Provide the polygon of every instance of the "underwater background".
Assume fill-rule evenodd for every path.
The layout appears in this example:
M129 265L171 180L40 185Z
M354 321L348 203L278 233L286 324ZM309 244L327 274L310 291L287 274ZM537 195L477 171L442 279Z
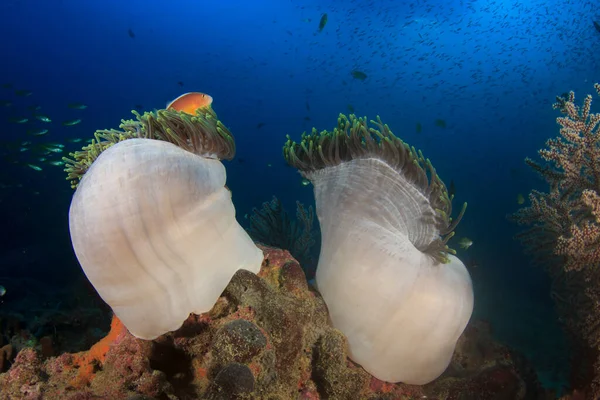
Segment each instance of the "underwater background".
M455 189L455 211L465 201L469 205L451 244L457 249L459 238L469 238L473 245L457 254L469 266L475 287L475 318L490 321L495 338L528 356L545 387L561 390L568 378L569 351L550 297L550 279L541 268L534 267L514 235L523 229L507 219L532 188L545 188L544 182L524 163L525 156L535 158L547 139L558 135L557 112L551 108L556 96L572 90L582 99L600 79L600 32L592 21L600 19L600 3L589 1L512 0L508 1L285 1L145 1L3 0L0 4L0 222L3 232L0 247L0 285L7 291L0 299L0 320L17 314L24 324L42 319L48 309L71 315L78 312L98 313L97 338L109 328L104 307L93 295L73 253L68 230L68 210L72 192L61 164L62 157L81 148L97 129L110 128L131 117L130 110L147 111L159 109L184 92L199 91L212 95L214 109L236 138L237 158L225 164L239 222L246 227L253 208L277 196L292 215L297 201L313 206L312 185L305 185L295 169L287 167L281 152L287 134L297 140L302 132L334 128L339 113L353 113L373 119L378 115L403 141L423 151L445 183Z

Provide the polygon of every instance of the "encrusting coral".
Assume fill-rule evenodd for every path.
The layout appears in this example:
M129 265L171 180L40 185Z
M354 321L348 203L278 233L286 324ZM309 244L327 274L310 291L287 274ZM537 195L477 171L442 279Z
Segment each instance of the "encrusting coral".
M558 98L553 107L564 115L556 119L560 127L560 136L548 140L545 147L539 151L539 155L546 163L542 164L526 158L527 163L545 179L549 186L548 192L532 190L529 196L530 205L519 209L511 218L519 224L531 226L517 236L540 264L544 265L552 277L552 294L564 324L573 339L577 355L574 359L579 361L573 366L575 378L571 385L592 398L600 397L600 113L591 113L592 95L587 95L581 106L575 104L575 94L571 92ZM600 95L600 84L594 84L595 91Z
M132 334L140 338L151 339L180 327L190 313L199 314L210 310L235 272L240 268L258 273L262 260L262 253L236 220L230 191L226 187L226 171L219 158L232 158L235 150L233 138L217 119L209 104L192 115L178 110L165 110L138 116L138 122L126 121L121 126L123 131L105 131L96 135L100 141L88 146L69 167L71 179L81 178L69 209L69 226L73 248L85 274L100 295Z
M316 274L316 284L328 307L334 325L348 337L350 357L376 377L385 381L424 384L438 377L448 366L457 340L465 328L473 310L473 293L471 279L464 265L446 244L464 212L465 205L455 220L451 218L451 198L430 162L395 136L379 118L370 127L366 119L341 115L335 130L304 134L299 144L289 139L284 147L284 155L288 163L297 168L314 186L317 213L322 233L321 251Z

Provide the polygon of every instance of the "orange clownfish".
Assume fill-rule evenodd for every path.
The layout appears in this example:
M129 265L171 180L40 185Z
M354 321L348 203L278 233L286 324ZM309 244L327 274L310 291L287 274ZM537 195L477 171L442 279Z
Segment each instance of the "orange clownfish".
M190 92L182 95L167 104L166 109L171 109L193 115L195 115L197 110L202 108L206 108L211 106L213 99L210 95L198 92Z

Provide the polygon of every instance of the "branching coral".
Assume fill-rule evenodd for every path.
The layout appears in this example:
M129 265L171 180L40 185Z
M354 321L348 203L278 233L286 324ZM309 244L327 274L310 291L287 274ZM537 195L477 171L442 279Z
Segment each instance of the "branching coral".
M529 195L530 205L519 210L512 217L517 223L531 226L528 230L518 235L528 250L533 253L537 261L545 265L553 278L553 297L557 302L564 323L577 342L584 342L594 352L600 352L600 130L600 113L591 113L592 95L587 95L581 106L575 105L575 93L571 92L558 98L553 107L564 115L556 119L560 127L560 136L546 141L546 148L540 150L539 155L547 163L543 165L527 158L527 163L547 181L549 189L548 193L534 190ZM600 360L597 360L594 390L600 395ZM595 90L600 96L600 84L595 84Z
M473 295L470 277L464 265L453 254L447 243L465 208L455 220L451 220L451 200L445 187L429 160L395 136L379 118L370 125L365 118L340 116L335 130L304 134L299 144L289 138L284 147L284 155L288 163L300 170L301 174L313 183L316 201L316 209L322 233L321 251L316 274L316 283L328 307L333 324L347 336L351 358L376 377L384 381L424 384L438 377L447 367L458 339L469 319L473 308Z
M600 226L598 222L598 193L600 193L600 140L599 133L600 113L591 113L592 96L588 94L581 107L576 105L574 93L570 92L566 98L558 97L554 108L559 110L566 116L557 118L557 123L561 126L560 137L550 139L546 142L547 147L539 151L540 157L549 164L542 165L530 159L526 159L527 164L543 176L550 186L550 191L545 193L533 190L529 196L532 206L521 208L513 218L520 224L532 225L532 229L520 235L530 250L564 256L564 266L566 270L580 270L587 267L596 269L600 264ZM600 94L600 84L595 84L596 91Z
M275 195L271 201L263 203L261 209L253 208L253 213L250 217L250 226L249 233L254 240L267 245L290 251L293 257L297 259L303 268L309 267L313 262L310 251L315 242L315 238L318 234L314 228L313 230L314 212L312 205L307 210L303 204L297 201L296 219L294 221L285 210L280 200Z

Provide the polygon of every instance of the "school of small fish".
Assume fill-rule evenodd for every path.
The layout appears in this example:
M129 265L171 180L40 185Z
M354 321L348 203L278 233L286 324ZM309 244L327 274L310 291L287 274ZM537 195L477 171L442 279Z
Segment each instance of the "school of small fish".
M424 0L405 2L365 0L350 0L334 5L309 6L299 3L295 5L296 25L283 18L274 18L271 22L275 31L280 30L281 35L265 40L264 47L277 49L280 63L286 70L286 59L292 60L290 70L284 73L292 79L301 72L319 75L318 85L307 86L300 104L304 103L304 113L300 116L303 127L310 129L312 113L311 100L322 95L316 86L325 86L332 97L339 96L342 108L351 113L362 113L376 98L378 103L389 104L391 109L377 109L382 113L410 114L411 107L424 107L435 111L428 120L413 120L398 129L418 135L429 136L453 130L457 116L476 95L484 99L480 105L490 111L495 123L502 123L509 118L517 123L524 116L518 113L529 108L534 104L549 107L554 98L540 68L541 64L560 70L571 70L576 74L580 59L598 64L598 54L592 44L600 42L600 16L593 14L595 1L566 2L560 14L545 0L525 2L518 0L503 2L496 0L473 1L467 0L437 4ZM74 114L72 119L63 119L49 113L33 102L25 109L16 105L36 98L31 88L15 88L8 83L0 86L0 111L7 111L5 119L14 126L14 133L20 132L20 139L11 134L12 142L0 144L0 156L36 171L61 160L51 158L63 151L52 139L54 132L74 132L81 123L86 104L74 102L63 105ZM249 53L244 56L246 74L258 74L271 61ZM510 116L497 112L502 98L518 100L520 105L516 115ZM145 34L132 27L122 33L128 40L137 40ZM255 120L252 126L257 130L269 130L272 124L263 120ZM529 56L533 52L546 55L542 63L533 63ZM375 90L372 97L357 94L357 90ZM563 43L568 52L553 48L551 43ZM67 145L84 139L67 135ZM221 74L237 75L224 64ZM220 55L213 53L206 53L208 63ZM527 200L520 195L516 201L520 205ZM140 112L145 106L136 103L135 108ZM177 79L176 84L183 88L184 82ZM89 132L82 132L82 137L89 137ZM478 116L471 116L475 125ZM563 91L577 88L561 87Z
M48 114L43 112L42 107L38 103L27 104L34 96L32 91L24 89L15 89L11 83L5 83L0 86L0 103L2 115L7 115L6 120L14 127L3 134L0 144L0 157L6 162L19 165L36 172L44 171L44 166L61 167L65 164L62 160L63 155L81 148L81 141L91 142L86 131L81 137L73 137L71 133L74 126L78 125L82 122L81 118L68 119L57 122ZM72 115L78 115L88 107L83 103L73 102L65 104L66 108L74 110ZM72 148L66 149L65 145L73 144ZM9 187L4 183L2 188Z

